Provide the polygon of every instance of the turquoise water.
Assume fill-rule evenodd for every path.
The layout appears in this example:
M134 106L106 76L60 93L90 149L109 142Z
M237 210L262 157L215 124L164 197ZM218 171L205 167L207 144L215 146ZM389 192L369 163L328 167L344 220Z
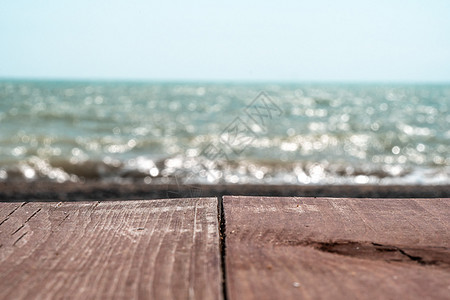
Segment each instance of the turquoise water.
M57 182L95 180L118 182L171 183L182 181L209 183L327 184L450 184L450 85L303 84L149 83L112 82L44 82L0 81L0 180L48 180ZM257 98L263 90L269 98ZM259 102L259 116L254 108Z

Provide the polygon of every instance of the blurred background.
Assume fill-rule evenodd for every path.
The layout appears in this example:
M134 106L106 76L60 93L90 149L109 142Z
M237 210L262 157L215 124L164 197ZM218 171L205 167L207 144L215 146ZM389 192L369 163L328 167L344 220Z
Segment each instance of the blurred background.
M85 182L157 184L200 183L208 184L371 185L450 185L450 1L382 1L375 3L363 1L291 1L262 3L255 1L216 3L201 1L159 3L155 1L20 1L0 4L0 182ZM257 104L266 121L264 128L247 113L252 104ZM240 151L236 151L223 134L240 144ZM263 90L268 98L257 98Z

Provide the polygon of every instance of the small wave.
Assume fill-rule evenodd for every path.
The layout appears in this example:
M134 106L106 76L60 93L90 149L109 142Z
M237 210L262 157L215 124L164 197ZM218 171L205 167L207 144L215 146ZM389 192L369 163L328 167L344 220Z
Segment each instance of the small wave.
M75 163L69 160L47 160L34 156L16 165L0 168L0 181L16 180L37 181L42 180L60 182L70 181L75 182L92 181L101 181L125 183L136 182L171 184L176 184L181 182L211 184L223 183L230 184L299 184L303 185L312 184L318 185L329 184L450 184L450 167L434 168L415 168L398 165L383 166L367 165L360 165L356 166L343 163L313 162L309 161L292 163L284 162L252 161L209 161L200 157L175 156L158 160L154 160L147 157L141 156L123 161L109 157L105 157L101 160L87 160Z

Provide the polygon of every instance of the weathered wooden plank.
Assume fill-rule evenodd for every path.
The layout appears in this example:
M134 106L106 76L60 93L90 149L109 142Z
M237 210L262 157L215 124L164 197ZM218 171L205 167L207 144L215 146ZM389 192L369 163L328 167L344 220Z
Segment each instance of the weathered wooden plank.
M450 299L450 199L359 199L224 197L224 211L226 223L226 274L229 299Z
M0 299L54 298L89 299L97 298L202 299L218 299L222 298L218 223L216 198L201 198L140 201L64 203L14 203L0 203L1 216L10 214L0 228Z

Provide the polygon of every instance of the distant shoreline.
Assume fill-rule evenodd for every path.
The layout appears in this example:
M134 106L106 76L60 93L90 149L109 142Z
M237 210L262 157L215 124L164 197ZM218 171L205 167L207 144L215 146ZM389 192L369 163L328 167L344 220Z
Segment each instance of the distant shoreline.
M195 197L213 197L227 195L262 196L311 197L344 197L367 198L450 198L450 185L326 185L216 185L199 185L185 186L154 184L119 184L94 181L83 183L73 183L33 182L12 181L0 183L0 201L4 202L27 201L90 201L148 199L180 198Z

